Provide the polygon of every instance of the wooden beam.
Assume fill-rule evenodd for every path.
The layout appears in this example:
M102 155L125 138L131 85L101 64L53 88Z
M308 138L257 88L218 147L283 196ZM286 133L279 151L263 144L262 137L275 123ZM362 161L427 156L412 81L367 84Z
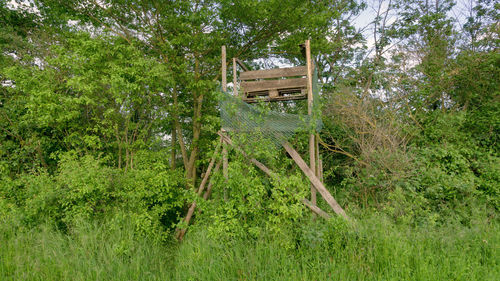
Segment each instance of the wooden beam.
M199 196L203 193L205 185L211 173L212 168L217 157L220 147L222 143L222 137L216 148L210 162L206 172L200 185L197 191L197 195ZM196 208L196 201L194 201L190 206L184 220L188 226L193 215L194 211ZM177 234L176 235L179 240L182 240L187 230L187 228L183 228L185 229L177 229ZM215 172L217 172L219 168L220 164L220 160L215 168ZM209 188L211 188L211 182L210 180Z
M306 66L299 66L297 67L283 68L279 68L263 70L246 71L240 74L240 79L243 80L263 79L276 78L286 77L303 76L307 76L307 70Z
M288 142L284 142L282 145L295 162L308 178L313 185L316 189L335 212L336 213L343 216L344 218L349 219L345 212L329 192L308 166L302 158L298 153Z
M202 194L204 188L209 177L216 159L216 157L219 151L220 147L222 143L222 138L217 145L208 167L203 178L201 183L197 191L197 194L200 195Z
M308 200L306 199L302 199L302 202L316 214L324 218L325 219L330 219L331 217L329 214L322 210L314 204Z
M250 70L246 65L244 62L237 58L236 57L236 61L244 71L250 71Z
M319 160L319 170L320 168L319 178L321 182L324 182L323 173L323 163L321 157Z
M312 119L313 101L312 80L313 65L312 64L311 57L310 40L306 40L305 45L306 56L307 76L307 86L308 108L308 114L311 121ZM317 164L316 163L316 146L315 135L311 134L309 138L309 166L315 176L317 176L316 169ZM311 200L314 205L316 205L316 191L313 185L311 183Z
M226 92L227 90L227 75L226 56L226 46L223 45L221 50L222 54L221 55L222 73L222 90Z
M313 96L312 85L313 67L311 59L310 40L306 40L305 44L306 50L306 54L307 80L307 84L308 104L308 114L310 115L312 114Z
M234 96L238 96L237 79L237 71L236 62L236 58L233 58L233 92Z
M263 101L268 102L286 101L299 100L303 100L307 98L307 96L306 95L298 94L297 95L281 96L275 97L277 98L263 97L247 98L243 98L243 102L244 101L247 103L254 103Z
M206 200L207 200L211 193L213 185L213 178L211 178L209 184L207 188L207 190L203 196L203 199ZM220 168L222 162L223 161L219 160L214 170L214 173L217 173Z
M223 138L222 158L223 174L224 180L225 178L224 195L224 200L227 200L228 196L227 193L228 175L228 158L227 143Z
M266 91L272 89L300 88L305 88L307 85L307 78L293 78L291 79L272 80L254 81L245 81L241 82L241 87L243 92L251 92Z

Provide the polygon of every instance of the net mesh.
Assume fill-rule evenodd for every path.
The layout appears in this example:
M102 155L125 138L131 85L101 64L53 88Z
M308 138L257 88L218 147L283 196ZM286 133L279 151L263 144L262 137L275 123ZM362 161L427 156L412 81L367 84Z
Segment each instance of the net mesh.
M312 115L307 115L307 107L304 114L293 114L281 112L277 110L272 110L266 103L248 104L238 97L236 97L227 92L221 91L219 102L223 129L229 132L234 136L240 136L244 135L249 142L261 144L270 143L278 146L298 132L319 132L322 127L319 91L317 75L315 70L313 78L313 106Z

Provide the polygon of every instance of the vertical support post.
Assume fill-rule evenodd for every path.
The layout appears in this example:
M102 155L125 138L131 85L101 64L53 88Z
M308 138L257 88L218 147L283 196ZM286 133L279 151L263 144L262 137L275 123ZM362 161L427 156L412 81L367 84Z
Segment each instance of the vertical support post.
M320 176L321 174L321 161L319 149L319 136L318 132L315 136L315 153L316 167L315 172L316 176L321 180L322 184L323 182Z
M228 196L227 192L228 176L228 158L227 143L224 139L223 141L222 157L223 159L222 163L223 165L223 175L225 180L224 195L224 200L227 200Z
M319 170L320 168L319 172L320 178L319 178L322 183L324 183L323 172L323 163L321 157L318 162L319 162Z
M306 40L305 44L306 50L307 79L307 86L308 108L308 114L312 119L313 111L313 91L312 86L313 66L311 56L310 40ZM315 175L316 173L316 155L315 148L316 150L315 135L311 132L309 139L309 164L310 168ZM316 190L311 183L311 203L316 206Z
M227 91L227 74L226 55L226 46L223 45L222 48L221 62L222 66L222 87L223 91Z
M234 96L238 96L237 79L237 71L236 58L233 58L233 92Z
M222 87L223 91L227 91L227 77L226 56L226 48L223 44L222 49L221 61L222 65ZM222 144L223 148L222 150L223 164L223 175L225 179L226 185L228 181L228 161L227 144L224 140ZM227 189L228 188L224 187L224 198L226 201L227 197Z

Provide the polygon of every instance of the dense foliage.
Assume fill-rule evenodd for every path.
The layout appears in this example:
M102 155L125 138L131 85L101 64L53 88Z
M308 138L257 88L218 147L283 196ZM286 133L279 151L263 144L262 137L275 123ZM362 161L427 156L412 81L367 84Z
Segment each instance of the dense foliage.
M500 182L500 6L496 1L484 0L457 2L450 0L309 1L253 0L164 1L0 0L0 245L12 245L0 249L0 275L15 279L145 279L138 267L155 272L149 279L284 279L327 279L340 272L341 279L469 279L494 280L498 273ZM267 177L236 150L230 149L229 177L226 181L219 170L212 178L213 189L210 200L202 200L195 192L217 143L220 125L218 102L221 45L227 45L228 58L238 57L256 69L284 64L305 64L298 45L311 38L313 55L322 85L321 95L323 128L319 136L325 184L352 219L351 223L335 217L330 222L312 216L300 200L309 196L309 183L284 150L275 146L256 145L250 153L272 169L276 177ZM192 201L198 204L185 244L179 245L172 241L175 229L188 227L182 221ZM289 141L304 155L308 148L308 136L298 133ZM270 107L294 111L306 109L300 101ZM368 26L360 29L357 18L370 16ZM206 261L215 254L216 271ZM27 269L40 256L37 271ZM62 264L51 261L69 257L73 258ZM319 200L319 208L330 210L327 204ZM471 252L464 256L463 246ZM109 261L110 269L101 265Z

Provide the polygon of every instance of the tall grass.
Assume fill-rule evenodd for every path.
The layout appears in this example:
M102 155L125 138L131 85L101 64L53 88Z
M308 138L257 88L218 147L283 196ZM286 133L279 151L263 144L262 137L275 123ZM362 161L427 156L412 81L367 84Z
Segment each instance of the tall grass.
M396 226L382 219L360 221L358 229L347 231L340 230L337 236L324 237L324 242L314 243L307 241L299 241L296 250L284 250L279 244L272 241L239 241L223 244L218 241L202 239L203 233L192 234L181 246L178 253L179 257L176 264L175 276L177 280L500 280L499 253L500 238L498 226L481 225L470 228L459 226L449 226L441 228L427 228L419 229Z
M49 226L26 230L4 221L0 226L0 275L2 280L500 280L499 250L500 239L498 223L483 223L468 227L453 225L442 227L413 228L406 226L399 226L381 218L359 221L356 228L334 228L321 222L305 227L301 236L297 238L296 248L286 249L273 239L225 241L208 238L202 227L190 232L182 244L159 244L147 238L135 235L133 229L125 223L80 223L67 233L62 233Z
M67 234L62 233L47 225L35 229L27 230L18 229L4 225L1 227L0 268L1 280L169 280L173 266L172 248L159 244L143 237L135 236L133 229L127 226L117 227L110 223L105 224L81 222Z

